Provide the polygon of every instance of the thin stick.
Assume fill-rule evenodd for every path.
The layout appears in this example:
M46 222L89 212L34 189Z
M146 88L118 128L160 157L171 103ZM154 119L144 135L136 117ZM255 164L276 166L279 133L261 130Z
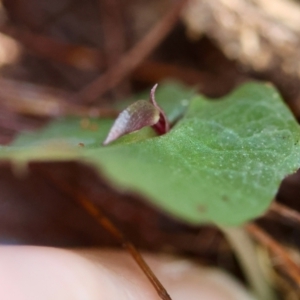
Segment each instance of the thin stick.
M103 45L105 56L105 60L106 66L110 67L115 64L115 62L119 60L125 51L126 42L125 38L126 36L125 27L123 23L123 19L121 5L120 0L99 0L99 6L101 22L102 29L104 41Z
M284 218L292 221L300 225L300 213L297 211L286 206L275 201L273 201L269 209L269 211L278 215Z
M103 35L103 43L102 47L105 54L105 58L106 68L108 69L112 67L122 58L123 54L126 50L126 34L123 17L123 11L122 7L123 5L120 0L99 0L99 5L101 24ZM112 94L116 99L124 97L124 95L128 95L130 91L129 86L129 79L126 80L114 90Z
M188 0L180 0L165 16L165 17L156 24L147 35L122 57L118 63L109 69L106 73L95 80L79 92L78 97L89 103L93 102L99 97L109 90L113 88L127 75L143 61L159 44L172 29L178 20L181 11Z
M119 113L117 110L103 107L102 108L88 107L66 101L72 98L74 94L61 91L61 90L45 87L38 86L34 84L7 79L0 78L0 95L2 103L1 104L11 111L18 114L45 117L56 117L60 116L73 115L85 117L102 117L115 118Z
M104 65L104 54L98 49L67 42L45 35L34 33L28 30L8 25L1 25L0 31L14 39L31 52L38 56L48 60L70 65L81 70L90 70L94 71L103 69Z
M156 290L161 299L167 300L171 300L171 299L167 292L155 275L145 261L141 255L132 243L126 239L126 238L114 224L89 200L81 193L76 197L79 204L91 215L95 218L97 222L119 241L125 249L127 249L133 258L143 271L150 281Z
M252 223L245 225L247 230L254 238L268 249L281 260L282 264L280 266L283 271L291 278L293 279L298 286L300 286L300 269L298 265L292 260L290 256L285 249L270 236L263 230L257 225Z
M83 207L97 222L121 243L122 247L126 249L131 255L136 262L142 270L156 290L159 296L163 300L172 300L166 290L152 271L136 248L123 234L116 226L113 222L106 217L97 206L92 203L83 193L77 190L75 195L73 187L69 185L63 184L56 178L55 178L45 171L40 170L38 171L44 174L52 183L69 196L74 197L81 207Z

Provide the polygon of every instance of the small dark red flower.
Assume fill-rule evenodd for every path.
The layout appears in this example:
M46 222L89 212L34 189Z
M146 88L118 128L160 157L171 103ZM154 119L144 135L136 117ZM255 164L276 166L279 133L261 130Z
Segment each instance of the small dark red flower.
M124 135L138 130L146 126L150 126L156 131L158 135L162 135L169 131L170 126L167 118L163 110L157 103L155 99L155 91L157 87L157 83L151 90L150 95L150 101L140 100L132 104L120 113L109 132L108 135L102 145L106 145Z

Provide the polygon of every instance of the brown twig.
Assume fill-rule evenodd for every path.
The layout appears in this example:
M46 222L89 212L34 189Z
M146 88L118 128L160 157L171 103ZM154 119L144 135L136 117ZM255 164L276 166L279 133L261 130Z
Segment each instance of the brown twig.
M53 117L69 115L73 115L87 117L87 116L94 117L109 117L113 118L117 116L119 112L110 108L90 108L66 101L70 99L75 95L57 89L39 86L29 83L20 82L8 79L0 78L0 94L1 104L6 107L11 111L18 114L42 117Z
M99 0L101 23L102 29L104 37L104 42L103 46L105 54L106 59L105 61L108 67L110 67L116 63L121 57L125 49L126 42L125 41L125 34L124 25L122 21L122 14L119 0Z
M300 213L297 211L286 206L275 201L273 201L269 209L269 212L273 213L279 216L294 222L299 225L300 225Z
M122 6L120 0L99 0L100 14L102 30L104 38L103 49L105 56L105 62L107 68L111 68L116 62L120 60L122 56L126 49L126 35L122 12ZM113 94L116 98L129 92L129 83L128 81L123 84L113 91Z
M103 54L100 50L93 48L74 44L59 40L55 38L48 36L31 32L28 30L6 25L2 25L0 29L2 33L8 35L16 40L33 53L38 56L75 67L82 70L99 70L103 68L104 61Z
M180 0L165 16L165 17L156 24L144 38L140 41L130 50L126 53L118 63L109 69L106 73L95 80L79 92L78 97L82 99L86 102L91 103L106 92L114 87L127 75L143 61L159 44L172 29L178 20L178 18L182 9L188 0Z
M251 223L246 225L246 229L254 238L268 249L272 253L278 257L282 263L280 266L283 271L291 278L293 279L298 286L300 286L300 269L298 265L292 260L290 256L285 249L270 236L263 230L257 225Z
M104 215L101 210L88 199L82 191L76 190L76 194L74 191L74 187L63 183L46 171L39 169L37 170L52 183L67 195L75 199L80 206L97 221L97 223L105 229L120 242L120 243L130 254L142 270L156 290L161 299L166 300L171 300L171 298L163 286L135 247L123 234L116 226L113 222Z

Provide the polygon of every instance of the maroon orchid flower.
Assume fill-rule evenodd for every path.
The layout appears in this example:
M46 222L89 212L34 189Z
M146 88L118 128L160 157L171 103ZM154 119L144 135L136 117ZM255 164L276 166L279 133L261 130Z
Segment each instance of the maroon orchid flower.
M163 110L157 103L155 99L155 92L157 87L157 83L151 90L150 95L150 101L140 100L132 104L120 113L109 132L108 135L102 145L106 145L124 135L138 130L144 127L150 126L156 131L158 135L162 135L169 131L170 125L168 120Z

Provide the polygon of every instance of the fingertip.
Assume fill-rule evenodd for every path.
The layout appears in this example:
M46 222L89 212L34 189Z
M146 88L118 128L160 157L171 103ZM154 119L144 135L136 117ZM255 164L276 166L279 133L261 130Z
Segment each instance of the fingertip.
M0 247L0 299L7 300L30 300L35 299L54 300L102 300L160 300L156 291L128 253L122 251L106 250L68 250L44 247L22 246ZM169 257L165 257L154 255L143 255L150 266L166 288L173 300L198 299L223 300L248 300L253 299L242 286L225 273L218 270L207 268L202 268L187 260Z
M125 268L121 261L118 264L118 255L108 258L100 263L94 258L89 258L82 254L82 251L76 251L45 247L23 246L6 246L0 248L0 299L19 300L45 299L50 300L72 300L86 299L91 300L108 299L112 300L116 299L131 299L129 300L140 299L148 300L157 299L156 295L148 281L141 276L134 276L136 271L135 266L129 270Z

